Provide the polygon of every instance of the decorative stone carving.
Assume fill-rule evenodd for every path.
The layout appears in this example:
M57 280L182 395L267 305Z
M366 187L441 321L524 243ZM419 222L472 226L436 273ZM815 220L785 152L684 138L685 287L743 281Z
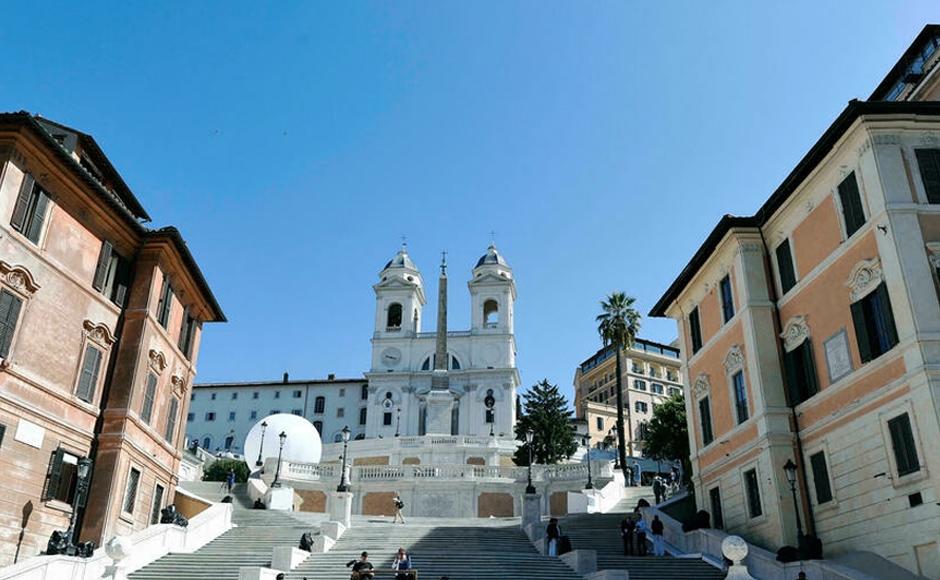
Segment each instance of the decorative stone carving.
M901 141L900 135L895 134L877 134L873 138L875 145L899 145Z
M931 132L924 132L921 138L921 143L926 146L931 147L936 147L940 141L936 134Z
M149 358L151 367L155 369L158 373L162 373L168 365L165 355L161 352L155 349L151 349L149 352Z
M871 142L869 139L865 139L861 145L857 149L857 155L860 159L865 153L871 149Z
M743 563L749 551L747 543L741 537L732 535L727 537L722 541L721 548L723 556L733 562L729 568L726 578L730 580L754 580L747 568Z
M186 393L187 387L185 377L180 373L174 373L170 379L174 392L181 396Z
M107 326L101 323L96 323L86 319L83 323L83 327L89 339L105 347L110 347L116 340L116 339Z
M31 274L25 267L12 265L0 260L0 276L4 282L14 290L22 294L31 295L41 288L40 287Z
M805 341L810 335L810 331L804 315L799 315L791 318L786 324L783 331L780 335L784 343L784 348L786 352L792 351Z
M744 367L744 357L738 345L733 345L726 356L724 362L725 372L729 374Z
M936 242L931 242L926 244L929 254L928 256L932 266L935 268L940 269L940 243Z
M855 265L846 283L850 290L850 297L853 302L862 298L875 289L883 280L883 274L879 258L875 258L861 261Z
M698 377L693 385L693 392L697 398L709 394L711 388L709 376L705 373L701 373Z

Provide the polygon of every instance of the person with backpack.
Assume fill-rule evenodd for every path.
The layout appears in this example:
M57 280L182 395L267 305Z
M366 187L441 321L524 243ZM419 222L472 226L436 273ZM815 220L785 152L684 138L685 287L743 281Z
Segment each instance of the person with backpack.
M393 502L395 509L395 514L392 524L400 522L405 525L405 521L403 517L402 510L405 506L399 494L396 492Z
M626 514L620 524L620 529L622 538L624 555L629 556L633 556L635 551L634 548L634 536L636 528L636 523L634 519Z

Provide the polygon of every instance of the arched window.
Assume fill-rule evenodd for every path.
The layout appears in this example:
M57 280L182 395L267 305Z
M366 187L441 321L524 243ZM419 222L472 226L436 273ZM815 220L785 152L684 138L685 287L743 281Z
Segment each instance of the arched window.
M322 421L315 421L314 420L313 425L319 434L323 434L322 433L323 424Z
M451 369L454 370L460 370L461 368L460 364L457 358L453 356L451 356Z
M367 400L368 398L368 385L363 384L361 388L361 400Z
M207 436L203 438L202 447L205 449L210 449L211 445L211 436Z
M491 299L489 299L484 302L483 306L484 328L495 328L499 322L499 310L498 301Z
M315 404L314 413L317 414L323 414L325 411L325 397L321 396L317 396L315 400Z
M231 449L234 443L234 439L235 439L234 435L230 435L225 438L225 442L224 447L227 450Z
M358 433L354 438L354 440L364 440L365 438L365 434L363 433Z
M430 361L431 361L430 357L427 357L424 361L421 368L422 371L429 371L430 369Z
M336 443L342 442L342 433L336 433L333 438L333 442Z
M402 305L398 303L393 303L389 305L387 317L387 330L391 331L396 330L400 330L402 322Z

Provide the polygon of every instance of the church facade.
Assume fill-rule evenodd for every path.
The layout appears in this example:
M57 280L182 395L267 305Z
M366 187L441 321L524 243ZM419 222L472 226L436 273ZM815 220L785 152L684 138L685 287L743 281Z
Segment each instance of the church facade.
M367 375L369 394L366 439L430 435L491 436L512 439L516 412L516 391L521 380L515 363L516 349L513 325L513 314L516 291L512 270L492 243L472 270L467 284L471 303L471 326L469 330L450 331L447 327L448 280L446 263L442 261L437 289L438 307L437 326L434 332L422 332L423 310L426 300L424 279L404 245L381 271L379 282L374 285L376 308L371 367Z

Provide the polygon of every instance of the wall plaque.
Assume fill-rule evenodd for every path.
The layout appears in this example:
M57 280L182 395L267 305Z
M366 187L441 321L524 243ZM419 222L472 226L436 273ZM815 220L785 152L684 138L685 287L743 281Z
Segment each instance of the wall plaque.
M830 383L833 383L850 373L853 369L849 348L847 334L844 328L824 342L824 347Z

